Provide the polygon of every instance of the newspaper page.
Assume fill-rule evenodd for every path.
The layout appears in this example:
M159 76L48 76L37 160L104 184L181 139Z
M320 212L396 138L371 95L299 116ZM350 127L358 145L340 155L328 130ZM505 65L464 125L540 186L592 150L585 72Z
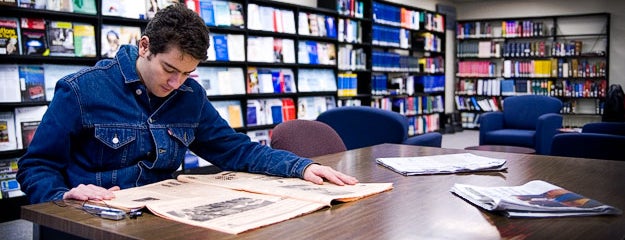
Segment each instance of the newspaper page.
M520 186L506 187L484 187L462 184L455 184L450 191L466 200L486 210L493 211L502 211L507 217L551 217L574 216L609 215L618 215L623 214L621 210L554 185L540 180L534 180Z
M461 153L457 154L450 154L429 156L409 157L377 158L375 162L405 176L414 175L441 174L445 174L463 172L490 171L499 171L507 169L505 166L506 160L481 156L469 153Z
M225 187L231 189L258 193L291 198L321 203L329 206L332 201L346 202L353 201L368 196L389 190L393 187L392 183L360 183L353 185L348 185L340 186L326 182L322 186L299 178L287 178L241 172L233 172L225 171L216 174L200 175L179 175L178 180L185 182L195 182L215 186Z

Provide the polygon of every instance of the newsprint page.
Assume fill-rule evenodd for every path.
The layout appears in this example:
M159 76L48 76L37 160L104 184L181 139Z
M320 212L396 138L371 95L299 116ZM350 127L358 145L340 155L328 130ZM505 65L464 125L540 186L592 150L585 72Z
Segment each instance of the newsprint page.
M179 175L177 179L171 179L140 187L126 189L114 192L117 198L105 201L108 206L129 210L138 209L145 207L157 216L188 224L207 228L232 234L236 234L253 229L283 221L327 207L331 206L333 201L343 202L354 201L358 199L392 189L392 183L359 183L355 185L340 186L329 183L319 185L297 178L286 178L239 172L221 172L216 174L202 175Z

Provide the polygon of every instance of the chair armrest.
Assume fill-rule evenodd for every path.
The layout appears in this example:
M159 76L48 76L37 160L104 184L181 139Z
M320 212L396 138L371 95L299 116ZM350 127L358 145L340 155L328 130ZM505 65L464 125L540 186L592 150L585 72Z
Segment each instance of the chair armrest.
M442 143L442 134L441 134L437 132L429 132L431 133L427 133L420 135L409 137L401 143L403 144L421 146L436 147L440 148Z
M501 129L503 128L503 112L489 112L485 113L482 113L479 120L480 121L479 136L480 141L479 145L483 145L482 144L483 139L486 139L483 135L488 132Z
M538 118L536 128L535 143L535 147L537 154L541 154L545 155L549 154L551 150L551 146L554 136L558 133L558 129L562 127L562 121L563 119L561 115L556 113L549 113L542 115Z

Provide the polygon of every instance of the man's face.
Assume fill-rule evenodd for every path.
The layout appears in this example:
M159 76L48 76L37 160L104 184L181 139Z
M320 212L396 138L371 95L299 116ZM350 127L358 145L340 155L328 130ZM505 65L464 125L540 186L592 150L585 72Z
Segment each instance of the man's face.
M142 80L149 92L158 97L164 97L180 87L191 73L195 70L200 61L187 54L182 53L177 47L170 47L169 50L163 53L153 54L148 50L149 42L148 37L143 36L139 43L139 58L137 61L137 69Z

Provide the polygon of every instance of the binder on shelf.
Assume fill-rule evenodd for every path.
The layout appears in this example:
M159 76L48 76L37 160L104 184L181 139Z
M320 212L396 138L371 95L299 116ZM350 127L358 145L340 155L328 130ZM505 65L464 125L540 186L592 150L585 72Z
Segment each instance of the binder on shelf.
M21 98L22 102L45 102L46 98L45 93L45 88L44 71L43 66L39 65L18 65L19 78L19 82L21 94Z

